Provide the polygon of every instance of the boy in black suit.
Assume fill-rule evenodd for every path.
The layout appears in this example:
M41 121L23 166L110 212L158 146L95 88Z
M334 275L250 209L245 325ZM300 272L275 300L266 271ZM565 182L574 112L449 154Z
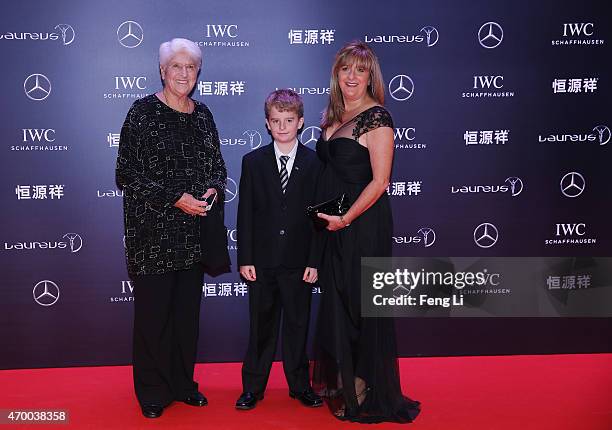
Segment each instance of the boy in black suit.
M276 348L282 311L282 348L283 366L289 389L289 395L310 407L322 406L322 399L313 392L310 385L306 349L311 297L311 284L317 281L317 259L312 242L314 228L304 209L313 202L316 182L320 167L317 155L298 141L297 134L303 125L303 104L299 95L288 88L272 92L267 98L265 104L266 125L273 139L271 143L243 156L240 184L237 226L238 240L238 263L241 274L249 283L250 336L248 348L242 369L243 392L235 404L237 409L251 409L263 398Z

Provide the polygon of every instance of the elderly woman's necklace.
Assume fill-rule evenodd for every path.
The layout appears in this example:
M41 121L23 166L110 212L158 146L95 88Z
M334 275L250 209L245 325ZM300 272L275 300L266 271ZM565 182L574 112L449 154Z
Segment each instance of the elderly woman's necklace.
M165 89L163 89L161 93L163 97L163 102L169 107L182 113L189 113L191 109L190 102L189 104L189 99L187 99L186 106L183 107L179 106L175 108L175 107L171 105L167 96L166 97Z

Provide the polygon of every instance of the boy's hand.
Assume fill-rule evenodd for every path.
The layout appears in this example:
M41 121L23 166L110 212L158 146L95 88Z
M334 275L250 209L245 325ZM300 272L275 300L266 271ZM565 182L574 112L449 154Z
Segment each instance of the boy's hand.
M247 265L243 266L240 266L240 270L239 268L240 273L246 280L251 281L255 281L256 279L256 273L255 266L253 265Z
M308 283L313 283L317 281L318 279L318 272L316 268L307 267L304 273L303 280Z

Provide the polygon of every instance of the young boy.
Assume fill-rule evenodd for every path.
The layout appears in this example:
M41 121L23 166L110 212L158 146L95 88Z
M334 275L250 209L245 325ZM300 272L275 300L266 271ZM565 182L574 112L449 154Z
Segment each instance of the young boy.
M249 289L250 331L249 345L242 369L243 392L236 403L236 408L244 410L255 408L258 399L262 401L276 349L282 311L282 348L283 366L289 389L289 395L309 407L322 406L322 399L312 391L310 384L306 349L311 297L311 284L317 281L316 256L312 244L313 226L304 209L314 201L315 186L320 167L316 154L298 141L297 134L303 125L303 104L299 95L288 88L271 92L265 102L266 125L273 139L271 143L243 156L240 184L237 226L238 240L238 262L240 273L247 281Z

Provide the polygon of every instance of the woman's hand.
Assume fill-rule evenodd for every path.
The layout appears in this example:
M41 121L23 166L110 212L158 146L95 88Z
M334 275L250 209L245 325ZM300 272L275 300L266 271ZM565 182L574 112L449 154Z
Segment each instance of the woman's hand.
M209 188L202 197L204 200L212 194L217 194L217 190L214 188Z
M205 210L207 212L210 210L215 203L217 199L217 194L218 196L217 190L214 188L209 188L201 197L205 202L206 203ZM212 199L209 198L213 195ZM206 213L203 215L206 216Z
M345 219L339 216L332 216L318 212L317 216L322 219L328 222L326 229L330 231L335 231L339 230L348 226L349 224Z
M186 214L195 216L197 215L202 216L206 216L206 212L205 208L207 202L195 199L192 195L187 193L183 193L182 197L173 205L183 211Z
M306 267L304 273L303 277L303 281L307 282L308 283L313 283L317 281L318 279L318 272L316 268L308 267Z

